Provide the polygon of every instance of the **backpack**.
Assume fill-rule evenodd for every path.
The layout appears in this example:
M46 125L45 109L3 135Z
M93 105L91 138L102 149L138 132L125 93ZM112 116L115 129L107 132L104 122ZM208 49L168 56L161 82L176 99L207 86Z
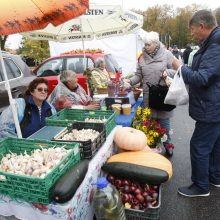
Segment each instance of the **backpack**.
M30 121L30 120L32 113L32 107L29 103L26 98L24 98L25 102L25 106L23 119L21 120L20 125L21 130L22 130L27 126ZM48 117L52 115L52 113L51 109L48 109L46 112L46 117Z

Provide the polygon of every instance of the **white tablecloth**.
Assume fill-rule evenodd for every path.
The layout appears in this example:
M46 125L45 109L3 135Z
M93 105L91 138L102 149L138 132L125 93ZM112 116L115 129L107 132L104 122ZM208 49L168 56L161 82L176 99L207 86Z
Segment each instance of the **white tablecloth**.
M81 220L93 220L93 212L91 206L91 200L94 190L92 183L96 182L97 178L100 174L102 166L105 162L112 154L114 149L113 144L113 138L116 128L114 129L107 138L106 142L103 145L92 160L90 162L88 171L82 183L76 192L73 198L67 203L61 204L52 203L48 205L40 205L38 204L35 206L32 204L19 200L12 199L6 196L0 195L0 215L5 216L9 216L14 215L16 218L26 220Z

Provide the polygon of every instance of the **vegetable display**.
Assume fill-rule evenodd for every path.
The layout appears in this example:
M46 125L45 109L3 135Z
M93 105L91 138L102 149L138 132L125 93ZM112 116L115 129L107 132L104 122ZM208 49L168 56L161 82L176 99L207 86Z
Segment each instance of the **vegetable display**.
M141 184L140 183L136 181L132 181L129 179L122 179L117 177L119 176L108 175L107 178L109 182L115 186L118 190L120 194L123 203L125 207L126 208L140 210L145 210L148 208L150 208L158 206L159 202L159 186L157 185L150 185L145 183Z
M122 128L117 128L117 129L114 136L114 141L118 147L125 150L138 151L143 150L147 145L147 138L145 134L141 131L130 127L120 127Z
M70 150L67 150L63 147L56 147L58 148L40 149L35 149L30 155L25 152L22 154L18 155L15 153L6 154L2 159L0 165L0 169L1 171L13 173L23 175L33 176L43 178L67 155Z
M60 140L77 141L85 141L89 140L93 141L94 140L98 137L100 133L98 131L91 129L80 129L82 130L73 129L72 131L65 134L61 137L59 138Z
M154 185L160 184L167 181L169 178L168 173L165 171L160 169L149 167L133 164L131 164L123 162L113 162L111 163L107 163L103 165L102 170L110 174L118 177L119 178L123 178L128 179L135 180L142 183L146 183Z
M146 183L154 185L158 185L167 181L171 178L172 174L172 165L168 159L159 154L155 153L151 151L129 151L127 152L119 153L112 156L108 159L106 163L102 166L102 170L105 172L118 177L119 178L126 178L137 181L141 183Z
M51 191L51 199L59 203L64 203L68 201L72 198L79 186L83 180L87 172L89 164L89 161L87 160L82 160L77 164L73 166L57 181L55 185Z
M108 121L108 118L107 120L104 116L104 118L86 118L85 121L86 122L101 123L104 123Z

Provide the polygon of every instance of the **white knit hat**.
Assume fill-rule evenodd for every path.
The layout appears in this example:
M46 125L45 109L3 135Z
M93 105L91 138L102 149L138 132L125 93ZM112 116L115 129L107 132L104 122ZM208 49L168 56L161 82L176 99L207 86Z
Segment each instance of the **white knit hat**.
M153 42L158 43L160 42L159 38L159 34L156 32L152 32L153 31L149 32L145 32L141 37L144 43L149 43Z

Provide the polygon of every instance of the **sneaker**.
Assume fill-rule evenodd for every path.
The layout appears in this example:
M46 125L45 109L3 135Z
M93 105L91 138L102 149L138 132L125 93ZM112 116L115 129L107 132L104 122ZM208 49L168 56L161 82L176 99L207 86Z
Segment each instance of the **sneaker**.
M210 182L210 184L216 187L220 187L220 184L215 184L217 183Z
M184 196L189 197L194 197L205 196L209 196L210 194L210 192L209 191L205 191L201 189L197 186L194 184L192 184L192 185L184 187L182 187L178 188L178 193Z

